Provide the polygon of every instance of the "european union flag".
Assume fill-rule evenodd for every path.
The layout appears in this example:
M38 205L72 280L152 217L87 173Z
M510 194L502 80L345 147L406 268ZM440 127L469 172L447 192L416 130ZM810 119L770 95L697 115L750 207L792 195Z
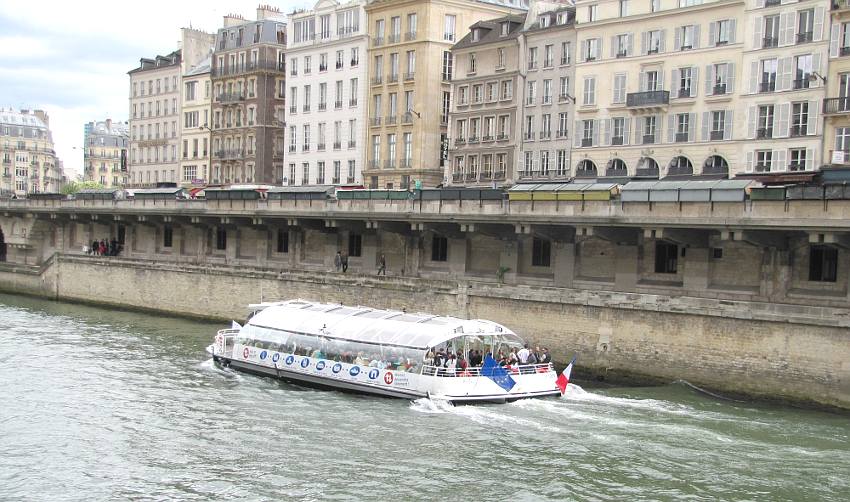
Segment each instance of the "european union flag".
M489 378L506 391L509 392L515 385L515 381L503 367L499 366L495 359L489 354L487 354L480 370L480 374Z

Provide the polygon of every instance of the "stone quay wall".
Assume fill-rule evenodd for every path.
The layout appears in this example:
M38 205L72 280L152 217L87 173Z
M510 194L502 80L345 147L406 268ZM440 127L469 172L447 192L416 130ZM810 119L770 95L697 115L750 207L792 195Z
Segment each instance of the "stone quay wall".
M217 264L193 264L133 258L106 258L57 253L37 267L0 262L0 290L64 300L146 310L226 321L245 318L247 303L296 298L490 319L511 327L532 343L549 346L557 362L566 362L575 352L582 376L619 381L648 381L669 382L681 379L719 391L850 409L850 345L846 326L850 315L847 309L669 295L510 284L462 278L383 277L316 271L300 271Z

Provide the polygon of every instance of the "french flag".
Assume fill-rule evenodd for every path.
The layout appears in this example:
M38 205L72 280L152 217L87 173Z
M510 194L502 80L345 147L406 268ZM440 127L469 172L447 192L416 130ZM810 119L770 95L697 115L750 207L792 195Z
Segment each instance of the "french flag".
M571 361L556 380L556 385L561 390L561 395L565 394L567 386L568 386L571 373L574 364L576 360L576 356L574 356Z

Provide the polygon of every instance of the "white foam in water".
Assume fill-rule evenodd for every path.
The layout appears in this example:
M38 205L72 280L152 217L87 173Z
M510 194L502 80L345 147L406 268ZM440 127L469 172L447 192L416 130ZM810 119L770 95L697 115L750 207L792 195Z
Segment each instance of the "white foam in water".
M411 402L410 408L415 411L425 413L446 413L451 411L455 408L449 401L435 398L421 398Z
M565 393L561 398L562 400L571 401L595 403L641 409L651 411L668 413L678 415L693 415L697 411L686 405L673 403L651 399L639 399L615 397L607 396L586 391L578 385L570 383L567 388Z

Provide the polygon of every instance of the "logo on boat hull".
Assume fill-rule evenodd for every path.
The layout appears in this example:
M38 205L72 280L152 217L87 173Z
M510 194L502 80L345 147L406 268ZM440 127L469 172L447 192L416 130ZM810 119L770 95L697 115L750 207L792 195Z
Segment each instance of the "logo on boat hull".
M303 358L300 363L300 365L302 368L306 368L309 366L310 362L309 358Z
M243 358L247 359L249 356L249 348L245 347L243 351Z
M280 354L279 353L275 353L272 358L272 361L276 363L278 362L280 358Z
M290 355L286 357L285 362L288 365L292 365L294 361L294 356L292 355Z
M373 380L377 378L379 376L380 372L378 369L371 369L368 375L369 379Z
M263 350L260 354L260 359L263 360L266 358L268 354L267 351Z
M316 365L316 369L317 371L321 371L325 368L326 364L324 361L318 361Z
M332 372L334 373L338 373L341 371L342 367L342 366L340 363L336 363L332 368Z
M349 371L350 376L354 377L358 376L360 372L360 368L357 366L353 366Z
M386 372L383 379L385 383L385 384L390 385L393 383L394 377L392 373L390 372Z

